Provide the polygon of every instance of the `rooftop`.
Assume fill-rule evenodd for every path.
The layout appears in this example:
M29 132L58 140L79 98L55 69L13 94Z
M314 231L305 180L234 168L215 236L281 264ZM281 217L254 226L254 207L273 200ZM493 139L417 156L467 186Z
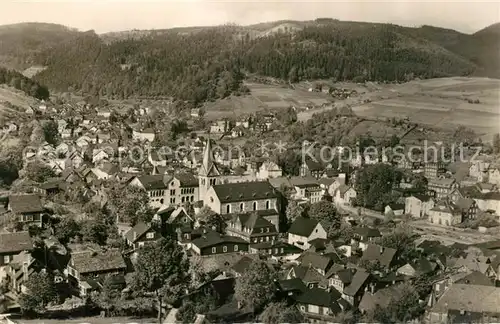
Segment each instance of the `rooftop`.
M278 196L273 186L269 182L265 181L251 182L235 183L223 184L212 186L221 203L225 203L245 201L260 200L277 198Z
M25 232L5 233L0 233L0 254L5 254L18 253L27 250L33 250L33 244L29 232Z

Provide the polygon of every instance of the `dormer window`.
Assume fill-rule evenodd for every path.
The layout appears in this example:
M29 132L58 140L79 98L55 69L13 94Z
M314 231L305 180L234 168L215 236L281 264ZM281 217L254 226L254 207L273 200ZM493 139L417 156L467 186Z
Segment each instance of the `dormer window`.
M231 208L229 207L231 207L229 203L226 207L226 213L228 213L229 215Z
M270 200L266 201L266 209L270 209L270 201L268 201Z
M213 197L210 197L210 202L213 203L214 201Z
M256 211L257 209L257 202L253 202L253 211Z
M244 203L240 203L240 212L243 212L244 210Z

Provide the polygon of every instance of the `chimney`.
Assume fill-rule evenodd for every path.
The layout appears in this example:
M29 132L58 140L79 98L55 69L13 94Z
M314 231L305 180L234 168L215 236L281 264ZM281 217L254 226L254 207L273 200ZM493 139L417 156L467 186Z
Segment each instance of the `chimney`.
M133 236L134 242L137 238L137 232L134 231L133 235L134 234Z

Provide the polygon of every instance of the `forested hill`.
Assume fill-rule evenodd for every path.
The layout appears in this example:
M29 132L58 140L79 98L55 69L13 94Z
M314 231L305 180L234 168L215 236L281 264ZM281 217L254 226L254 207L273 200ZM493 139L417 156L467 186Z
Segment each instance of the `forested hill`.
M80 91L86 94L123 98L134 96L172 96L198 103L245 92L242 82L245 75L254 74L273 77L292 82L325 78L361 82L366 80L389 81L404 81L415 77L424 78L476 74L496 77L500 76L495 67L499 60L490 58L499 42L486 30L470 36L451 30L426 26L419 28L409 28L388 24L345 22L329 19L304 22L285 21L246 26L195 27L156 31L135 31L99 36L92 32L81 33L38 53L35 58L36 64L47 65L47 69L36 75L35 79L55 90L62 91Z

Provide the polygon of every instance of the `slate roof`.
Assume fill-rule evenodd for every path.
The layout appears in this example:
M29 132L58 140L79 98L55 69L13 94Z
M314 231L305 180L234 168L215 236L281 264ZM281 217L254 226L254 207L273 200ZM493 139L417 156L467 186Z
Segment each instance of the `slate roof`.
M373 310L378 307L381 308L387 307L389 303L393 298L397 299L401 297L403 291L396 286L390 286L390 287L379 290L373 294L369 292L365 293L362 298L359 305L359 309L363 311L368 311Z
M182 172L174 175L174 178L178 179L181 187L198 187L199 185L198 179L192 174L186 172Z
M242 225L246 228L252 229L252 233L254 229L262 228L266 228L270 227L271 228L270 232L276 232L276 229L274 225L269 221L256 213L247 213L243 214L236 214L233 219L233 221L239 220Z
M379 230L377 229L365 226L361 226L363 227L357 227L353 229L353 233L356 234L357 234L366 238L379 237L381 237L381 234Z
M295 291L302 292L306 291L307 289L306 285L304 283L301 279L297 278L291 278L293 279L281 280L278 283L278 284L281 290L287 292Z
M379 261L380 264L385 267L389 267L395 256L397 252L397 250L390 248L384 248L378 245L374 244L369 244L363 254L360 260L373 261Z
M140 222L137 224L125 234L126 238L133 243L137 242L145 233L151 229L151 226L142 222Z
M164 176L163 174L160 174L156 175L145 175L138 177L138 179L144 187L146 190L150 190L165 189L168 187L167 183L171 181L170 180L166 181L164 181Z
M332 287L329 291L319 288L315 288L307 289L304 293L299 295L294 298L298 303L310 305L314 305L318 306L332 308L333 306L335 311L340 308L335 302L341 298L341 293Z
M333 261L329 258L314 252L306 251L296 260L303 266L311 266L315 268L323 270L326 273L328 269L332 262Z
M11 209L13 213L17 214L30 213L42 212L43 210L42 204L39 195L14 195L9 197L9 204Z
M344 294L348 295L349 296L355 296L359 291L368 279L369 275L366 271L362 270L358 270L354 275L351 284L347 287L344 288Z
M212 186L215 192L221 203L227 203L245 201L260 200L278 198L278 196L273 186L267 181L257 182L251 182L235 183L223 184Z
M74 269L78 270L80 274L92 273L95 272L112 270L125 269L126 265L121 252L117 249L112 249L100 252L88 251L77 252L72 254L70 263Z
M201 249L212 246L222 243L248 244L248 242L238 237L234 236L222 235L216 232L210 232L192 241L192 244L196 246Z
M430 311L436 313L446 313L450 310L462 310L468 312L478 312L497 313L499 312L500 298L500 287L486 286L482 285L452 284Z
M0 254L11 254L18 253L23 251L28 250L28 251L33 249L33 244L29 232L25 231L26 232L4 233L0 233Z
M289 230L288 231L289 234L292 234L304 237L309 237L309 236L312 232L319 222L316 220L308 218L300 217L298 217L292 224Z
M454 283L461 284L481 285L488 286L495 286L494 282L487 276L484 274L478 271L472 271L472 272Z

